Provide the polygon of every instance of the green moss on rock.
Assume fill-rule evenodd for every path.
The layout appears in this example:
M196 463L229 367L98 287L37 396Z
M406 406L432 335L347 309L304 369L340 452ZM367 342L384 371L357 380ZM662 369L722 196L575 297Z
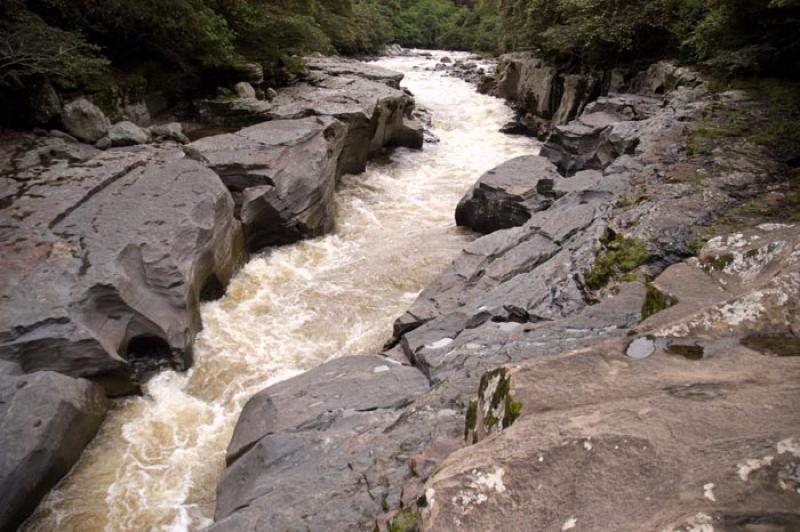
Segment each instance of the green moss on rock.
M419 514L413 511L409 508L405 508L398 513L393 519L389 527L389 532L415 532L418 528Z
M642 307L641 313L642 315L641 320L643 321L659 312L676 304L678 300L671 296L662 292L651 283L647 283L646 288L646 295Z
M584 273L584 281L587 287L593 290L597 290L606 286L611 279L631 272L649 260L650 256L644 241L637 238L628 238L618 235L598 251L593 267Z

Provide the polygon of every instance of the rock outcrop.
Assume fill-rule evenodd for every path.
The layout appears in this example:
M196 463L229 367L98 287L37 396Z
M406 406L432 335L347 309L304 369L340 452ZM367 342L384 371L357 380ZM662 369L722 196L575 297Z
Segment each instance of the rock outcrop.
M346 140L347 126L333 118L321 116L292 120L276 120L245 128L235 133L205 138L190 144L187 148L194 156L198 156L221 177L235 199L237 215L244 227L247 246L250 251L257 251L267 246L290 243L303 238L318 236L329 231L334 224L334 195L338 174L338 165Z
M437 530L455 523L468 530L483 530L500 521L515 529L533 521L546 530L569 526L592 530L684 530L690 526L729 529L755 525L790 531L800 525L797 509L800 498L800 446L798 398L800 343L792 331L797 329L797 297L800 290L800 227L767 225L710 241L698 259L672 266L652 283L655 288L674 303L637 326L634 339L599 340L589 347L541 359L532 359L499 372L487 374L467 429L479 443L452 454L424 486L429 495L423 515L423 530ZM496 420L507 420L509 405L515 420L505 428ZM646 350L628 348L641 340L649 343ZM718 257L728 257L723 267Z
M562 179L552 164L546 159L536 156L522 156L506 162L483 175L458 204L455 215L457 225L469 227L477 232L486 233L522 225L535 213L549 207L558 194L555 189L555 182Z
M18 363L25 372L52 370L101 382L112 396L135 390L137 375L164 365L181 369L190 365L192 340L201 327L198 306L212 287L226 283L243 256L240 225L234 216L234 202L217 175L176 148L139 147L105 152L89 151L82 160L57 159L48 167L37 166L14 176L20 188L3 211L2 258L4 275L1 291L5 311L0 319L0 358Z
M241 127L269 120L289 120L313 116L321 116L335 118L348 125L344 151L340 159L340 173L358 173L363 171L370 156L389 146L422 147L423 131L415 124L405 124L413 105L413 98L398 87L403 74L361 62L338 58L310 57L305 60L308 71L304 80L281 91L269 101L250 99L227 99L199 102L200 112L205 121L219 125Z
M101 387L83 379L75 379L53 372L39 372L26 376L12 364L0 360L0 483L0 530L14 530L34 508L45 494L77 461L83 449L94 436L105 416L107 404Z
M233 461L220 485L215 530L259 529L275 523L286 529L471 530L530 528L612 530L678 530L770 524L788 530L798 525L798 379L797 303L800 287L800 225L769 224L711 239L697 256L697 241L732 207L755 196L781 173L764 152L746 141L699 159L687 151L687 134L732 98L710 95L700 86L676 85L660 95L615 95L598 99L564 134L551 137L552 164L533 158L527 164L550 169L552 201L509 228L498 228L470 244L395 324L392 357L408 361L428 379L431 388L402 396L405 407L364 411L366 393L383 373L358 373L361 380L336 397L302 395L317 388L302 377L283 383L277 401L264 392L244 412L228 456ZM507 214L526 202L525 192L537 189L538 175L506 184L490 173L464 200L474 203L480 189ZM352 409L351 416L322 415L294 430L281 429L281 420L325 411L326 399L335 413ZM308 484L306 468L313 467L315 483ZM488 208L481 221L493 220Z
M551 121L555 124L563 124L578 116L587 104L608 89L603 74L585 73L565 73L530 52L517 52L501 56L498 63L498 72L495 90L496 95L515 102L520 108L523 115L529 113L535 116Z

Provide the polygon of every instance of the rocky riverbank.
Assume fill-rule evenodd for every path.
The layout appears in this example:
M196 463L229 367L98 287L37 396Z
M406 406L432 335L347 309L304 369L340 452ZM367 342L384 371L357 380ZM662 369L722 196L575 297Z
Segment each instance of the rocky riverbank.
M706 530L768 525L785 531L798 527L800 436L798 432L798 314L800 226L763 216L733 216L742 203L786 204L785 171L764 149L741 137L698 148L703 128L722 112L755 116L761 104L742 92L711 93L699 74L662 63L637 76L628 93L587 96L595 90L574 90L567 100L542 97L554 122L541 154L512 160L482 176L458 206L457 221L486 235L470 244L395 324L394 338L387 353L335 360L257 394L245 407L228 451L228 468L219 486L214 531L268 529L352 530L530 529L579 530ZM539 73L500 76L497 90L514 86L518 97L522 79L551 86Z
M230 116L237 116L237 126L256 125L189 143L175 124L146 129L122 122L112 126L99 109L83 98L65 104L61 114L70 134L11 137L2 149L9 154L1 176L3 277L0 293L4 309L0 324L3 448L7 450L0 471L4 504L0 528L17 526L41 497L71 467L102 421L106 408L105 397L137 393L141 380L163 368L185 369L191 365L193 340L202 327L198 304L221 296L229 279L251 252L330 231L334 220L334 189L341 174L363 171L368 158L391 146L422 147L423 127L411 117L413 98L398 88L402 74L344 59L310 58L304 80L266 101L249 93L221 99L198 117L212 126L214 116L231 128Z

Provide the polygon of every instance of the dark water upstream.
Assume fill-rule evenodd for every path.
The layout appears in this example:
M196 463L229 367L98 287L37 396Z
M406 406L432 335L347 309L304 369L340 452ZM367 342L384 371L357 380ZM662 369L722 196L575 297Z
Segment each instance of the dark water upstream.
M240 411L247 399L264 387L338 356L378 351L390 333L393 320L409 306L426 283L442 270L472 237L455 227L453 212L460 197L484 171L512 157L535 152L539 147L530 139L505 136L497 131L512 115L503 101L478 94L466 82L421 69L434 64L442 54L434 54L434 58L414 57L386 58L377 64L406 73L404 84L414 93L418 102L433 111L434 132L442 142L426 145L422 152L397 150L388 163L372 164L362 176L345 176L337 200L337 229L328 236L284 247L252 259L230 284L225 297L202 308L204 329L197 342L194 367L186 373L165 372L149 382L144 396L117 401L99 434L70 475L49 495L29 522L25 530L93 531L196 530L212 522L215 486L223 470L225 449Z

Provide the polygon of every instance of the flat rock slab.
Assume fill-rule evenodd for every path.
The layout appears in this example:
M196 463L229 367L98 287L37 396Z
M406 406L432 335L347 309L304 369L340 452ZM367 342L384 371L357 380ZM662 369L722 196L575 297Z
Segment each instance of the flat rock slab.
M217 175L201 164L185 157L180 149L139 147L110 150L80 162L59 161L47 167L37 167L16 176L22 187L10 204L0 212L4 228L1 237L3 278L0 284L0 297L6 310L0 318L0 357L17 363L26 371L51 370L100 381L111 395L129 393L136 388L136 375L164 365L180 368L190 364L192 340L201 327L198 305L208 284L225 283L243 256L240 224L234 217L234 202Z
M83 449L94 436L105 416L107 404L102 388L86 380L73 378L53 372L39 372L29 375L8 375L0 373L0 475L0 530L13 530L33 511L40 500L55 483L66 474L78 459Z
M309 237L318 236L330 230L334 222L334 196L339 160L345 145L346 126L333 117L317 116L294 120L276 120L249 127L234 133L204 138L188 145L187 149L217 172L236 200L237 215L243 223L248 250L255 251L271 245L285 244Z

